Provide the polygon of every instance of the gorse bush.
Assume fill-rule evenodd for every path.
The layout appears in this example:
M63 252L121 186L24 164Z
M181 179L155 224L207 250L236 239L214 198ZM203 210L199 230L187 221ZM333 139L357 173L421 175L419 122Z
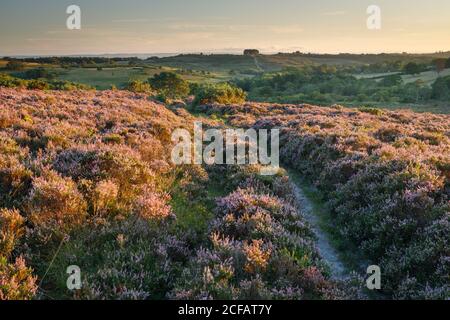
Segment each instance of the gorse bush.
M130 81L126 86L126 90L137 93L147 93L149 94L153 92L151 85L147 82L145 82L137 80L132 80L134 81Z

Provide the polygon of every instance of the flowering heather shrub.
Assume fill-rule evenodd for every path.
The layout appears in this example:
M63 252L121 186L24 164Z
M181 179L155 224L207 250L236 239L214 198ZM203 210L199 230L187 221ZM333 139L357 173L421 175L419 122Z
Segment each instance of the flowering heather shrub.
M84 265L83 283L82 290L74 292L60 290L59 294L64 298L87 299L117 299L126 300L159 299L164 298L166 293L171 287L174 280L178 278L181 272L181 267L189 257L191 253L182 238L170 234L169 222L157 224L153 224L146 220L138 218L128 218L122 221L116 221L102 225L91 226L81 233L74 234L68 246L63 247L55 262L55 269L64 270L68 264ZM65 283L67 276L63 273L53 273L48 276L57 278L52 280L56 283Z
M226 197L219 199L217 203L216 218L211 222L210 243L209 249L200 248L169 296L175 299L311 299L326 298L335 299L347 296L326 275L314 244L313 234L296 209L280 198L260 193L253 189L238 190Z
M59 245L59 239L66 238L61 248L62 256L57 258L55 271L66 270L68 260L78 257L74 264L84 261L93 268L83 272L87 279L86 292L80 292L79 298L162 298L171 288L171 283L190 253L183 241L185 235L176 233L173 223L169 192L178 177L169 163L170 155L171 131L176 128L191 128L190 119L181 118L161 104L150 101L148 95L123 91L47 91L0 88L0 208L5 208L0 211L0 255L8 258L22 254L32 266L38 276L43 275ZM6 299L31 298L37 289L31 286L31 270L22 265L23 259L15 264L5 260L0 269L0 297ZM42 285L52 295L68 297L65 284L67 276L64 272L48 274ZM18 243L22 230L26 236ZM23 212L23 219L17 209Z
M135 206L135 212L140 218L152 220L162 220L167 218L172 215L172 211L171 206L167 204L170 200L170 196L167 194L160 194L153 192L147 189L137 200Z
M27 300L32 299L37 290L36 278L32 276L32 270L26 267L24 259L20 257L16 259L14 263L8 263L7 259L0 255L0 300Z
M105 216L108 212L113 211L116 206L119 188L112 180L104 180L97 183L94 189L93 194L92 202L93 206L93 214L97 216Z
M340 284L331 281L315 247L313 234L293 204L288 179L281 173L273 177L260 177L258 167L190 166L173 167L170 163L171 131L176 128L191 128L194 117L172 112L163 105L149 100L148 95L123 91L96 91L46 92L34 90L0 88L0 195L1 249L8 257L0 265L0 296L6 299L44 297L36 288L35 279L21 258L14 263L11 257L24 256L38 277L42 277L55 252L59 252L41 287L53 297L84 299L160 299L164 298L307 299L348 297ZM83 272L83 289L75 293L67 291L65 270L69 264L81 265ZM236 123L251 125L268 111L260 107L256 116L229 117ZM342 148L354 142L359 153L368 143L365 139L347 140L329 159L346 152ZM312 136L322 127L331 131L333 120L324 125L317 121L302 126ZM445 157L436 157L428 164L442 171L447 169ZM428 198L413 193L404 199L418 199L423 208L430 205ZM424 176L415 186L439 192L439 178L431 187L423 184ZM443 223L427 231L437 239L444 239L440 231ZM447 271L446 260L440 260L439 278ZM432 256L442 253L441 241L436 241ZM26 232L24 239L18 243L22 223ZM208 185L214 178L221 190L217 190ZM273 109L279 117L285 111ZM403 287L411 287L414 282L408 281ZM268 127L272 122L268 121L261 124ZM221 198L215 203L218 193Z
M20 214L17 210L0 209L0 256L9 257L16 245L18 241L23 234L24 230L23 225L25 220Z
M450 182L449 178L450 158L450 119L448 115L422 114L405 111L369 112L365 109L330 108L302 105L248 104L227 107L216 105L210 108L209 112L228 116L230 124L259 128L281 128L281 160L296 169L318 187L329 206L339 232L343 238L350 240L363 250L372 262L381 266L385 278L384 290L395 297L421 299L434 297L444 299L450 296L448 285L449 270L448 266L450 242L448 236L450 229L447 221L450 208Z
M28 219L35 227L47 232L63 233L67 233L81 225L86 220L86 202L73 181L69 178L64 178L53 171L45 171L42 176L34 178L32 189L25 204Z

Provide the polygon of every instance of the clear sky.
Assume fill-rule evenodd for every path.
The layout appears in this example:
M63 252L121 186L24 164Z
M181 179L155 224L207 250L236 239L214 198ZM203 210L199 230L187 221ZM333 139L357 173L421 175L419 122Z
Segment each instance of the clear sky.
M248 0L29 0L0 0L0 55L52 55L75 54L212 52L239 52L245 48L257 48L264 52L293 51L338 53L343 52L430 52L450 50L450 0ZM82 30L67 30L66 25L66 7L72 4L81 6ZM366 23L367 17L366 8L372 4L380 5L382 17L382 29L377 31L367 29Z

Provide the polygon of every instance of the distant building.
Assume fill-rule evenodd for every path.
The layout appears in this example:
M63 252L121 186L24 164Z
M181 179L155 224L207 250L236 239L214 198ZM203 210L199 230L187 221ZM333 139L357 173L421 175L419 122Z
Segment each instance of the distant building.
M255 56L260 54L259 50L255 49L248 49L244 50L244 55L249 56Z

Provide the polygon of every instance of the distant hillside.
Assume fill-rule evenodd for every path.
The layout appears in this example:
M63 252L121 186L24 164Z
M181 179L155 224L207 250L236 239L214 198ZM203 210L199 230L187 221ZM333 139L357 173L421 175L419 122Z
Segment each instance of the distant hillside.
M170 57L160 58L154 57L147 60L148 62L153 63L180 68L188 68L213 71L234 70L239 70L246 69L258 71L258 67L255 64L255 58L265 71L273 71L280 70L287 67L297 67L314 64L345 65L360 65L399 61L404 62L429 63L434 59L439 58L446 58L450 57L450 52L441 52L443 53L421 54L404 54L400 53L392 54L349 54L345 53L339 54L320 54L298 53L282 53L270 55L259 55L255 57L244 55L218 54L205 55L203 54L184 54Z

